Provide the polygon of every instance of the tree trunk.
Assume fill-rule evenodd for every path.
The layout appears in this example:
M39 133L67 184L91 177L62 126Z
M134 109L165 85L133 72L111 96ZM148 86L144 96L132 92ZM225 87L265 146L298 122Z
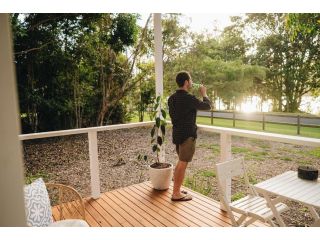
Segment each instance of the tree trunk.
M109 107L107 103L108 102L105 102L102 107L102 109L101 109L99 114L98 121L99 126L103 126L103 123L104 119Z
M278 98L277 103L278 101L278 111L281 112L282 112L283 108L282 110L282 104L283 106L282 101L282 97L281 94Z
M286 111L289 112L294 113L292 112L297 112L299 108L300 104L300 102L298 102L298 99L292 99L292 100L287 102L286 107Z
M28 113L29 125L30 125L33 132L37 132L38 128L37 110L37 106L34 102L30 102L29 98L28 100L28 107L29 111L31 108L31 112ZM34 91L34 78L33 63L31 62L29 62L28 67L28 85L30 86L30 90L32 94Z
M77 86L76 79L74 76L73 83L73 94L74 100L73 98L74 103L74 107L75 119L75 128L78 128L78 117L77 104L78 106L77 101Z

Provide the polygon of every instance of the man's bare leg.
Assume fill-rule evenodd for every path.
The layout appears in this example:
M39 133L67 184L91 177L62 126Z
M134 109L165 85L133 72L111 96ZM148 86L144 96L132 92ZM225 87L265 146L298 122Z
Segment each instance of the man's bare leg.
M181 186L183 182L185 174L185 171L187 167L188 163L189 162L186 162L179 160L175 168L174 175L174 182L172 198L176 199L184 196L185 195L181 194Z

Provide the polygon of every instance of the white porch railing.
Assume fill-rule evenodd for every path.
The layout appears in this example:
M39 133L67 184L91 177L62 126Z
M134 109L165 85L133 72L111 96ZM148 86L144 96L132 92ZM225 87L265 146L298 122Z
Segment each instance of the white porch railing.
M299 145L311 146L316 147L320 147L320 139L310 138L297 136L293 136L266 132L262 132L247 130L228 128L212 126L202 125L198 125L198 129L209 132L218 133L220 134L220 162L232 160L232 153L231 149L232 145L231 136L236 136L252 138L263 140L273 141L292 144ZM231 202L231 178L222 185L225 190L226 196L228 201ZM223 205L221 203L221 208L224 209Z
M28 140L42 138L62 136L87 133L88 134L91 181L91 196L94 198L99 198L100 194L99 162L98 155L97 132L103 131L123 129L148 126L152 126L154 124L151 120L150 122L123 124L114 125L98 127L76 129L68 130L39 133L19 135L19 140ZM231 160L232 156L231 147L232 145L231 136L238 136L285 143L310 146L316 147L320 147L320 139L310 138L263 132L251 131L250 130L234 129L221 127L202 125L198 125L198 129L201 130L220 134L220 162ZM227 199L231 202L231 179L230 179L223 184L226 191Z
M98 153L98 149L97 132L103 131L123 129L147 126L151 126L154 122L143 122L141 123L119 124L115 125L96 127L75 129L67 130L46 132L40 133L27 134L19 135L19 140L29 140L43 138L63 136L70 135L82 134L87 133L88 135L89 153L90 165L91 187L91 197L95 198L99 198L101 193L100 189L99 164Z

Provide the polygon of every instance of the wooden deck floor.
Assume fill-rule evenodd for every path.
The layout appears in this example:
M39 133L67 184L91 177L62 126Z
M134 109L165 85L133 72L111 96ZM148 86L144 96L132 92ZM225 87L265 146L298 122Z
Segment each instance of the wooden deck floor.
M205 196L186 188L183 188L193 196L193 200L186 202L173 202L170 200L172 187L166 191L156 191L152 189L150 182L142 183L104 193L103 193L99 199L94 200L89 198L84 200L86 211L86 220L90 226L95 227L186 227L231 227L231 222L226 213L220 210L218 202ZM250 226L268 226L259 221ZM53 207L53 215L56 219L57 210L56 207Z

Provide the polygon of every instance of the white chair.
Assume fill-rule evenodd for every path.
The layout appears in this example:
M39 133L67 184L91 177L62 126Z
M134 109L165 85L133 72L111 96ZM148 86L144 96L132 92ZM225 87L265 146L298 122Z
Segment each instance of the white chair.
M88 223L86 221L79 219L65 219L67 220L62 220L51 223L48 227L89 227Z
M252 185L249 182L246 172L243 159L233 160L216 164L216 169L218 184L219 193L220 199L224 206L232 222L232 226L247 226L258 220L269 223L273 226L276 226L272 220L274 217L273 213L269 207L267 206L267 202L264 198L259 196ZM223 188L223 184L227 179L231 179L236 176L243 176L246 186L249 191L249 195L245 197L230 203L227 199L225 192ZM283 203L279 202L275 204L275 205L279 214L289 208ZM237 221L233 213L234 212L240 214L240 217Z

